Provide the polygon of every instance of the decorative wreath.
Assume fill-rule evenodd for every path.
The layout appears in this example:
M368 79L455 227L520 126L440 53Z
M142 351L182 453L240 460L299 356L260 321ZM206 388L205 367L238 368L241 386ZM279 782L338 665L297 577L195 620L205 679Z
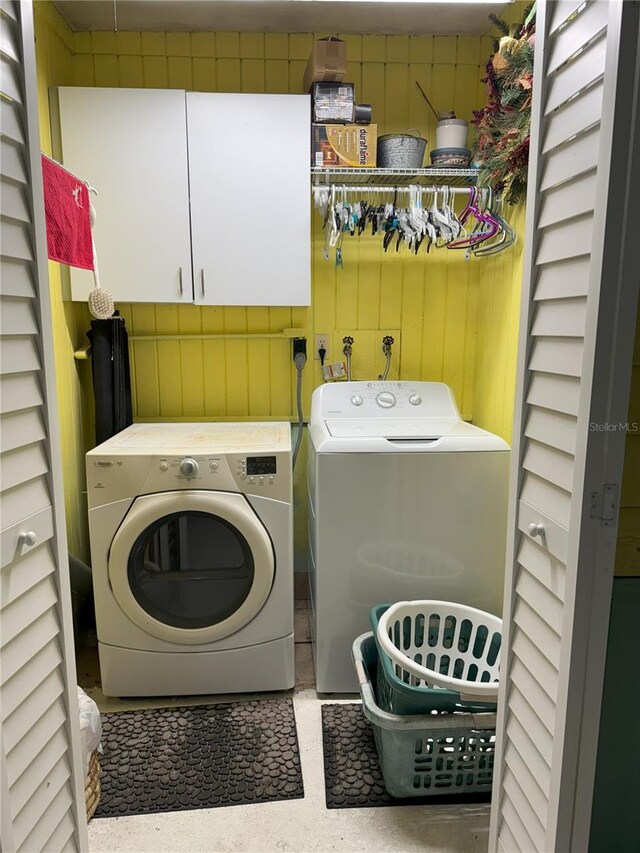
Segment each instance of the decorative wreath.
M484 108L474 112L473 123L478 130L472 161L483 170L480 182L502 193L508 204L515 205L524 198L526 191L529 152L535 33L535 4L530 4L525 10L522 22L511 27L495 15L489 17L502 36L495 41L494 53L486 65L487 76L483 80L487 87L488 103Z

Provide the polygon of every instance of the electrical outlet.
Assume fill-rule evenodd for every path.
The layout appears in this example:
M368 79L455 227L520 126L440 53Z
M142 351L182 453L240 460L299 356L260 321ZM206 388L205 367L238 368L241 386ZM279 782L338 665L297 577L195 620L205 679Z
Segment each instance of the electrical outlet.
M325 349L326 351L324 358L324 362L328 364L329 352L329 335L325 334L315 334L315 340L314 357L316 360L320 360L319 351L321 349Z

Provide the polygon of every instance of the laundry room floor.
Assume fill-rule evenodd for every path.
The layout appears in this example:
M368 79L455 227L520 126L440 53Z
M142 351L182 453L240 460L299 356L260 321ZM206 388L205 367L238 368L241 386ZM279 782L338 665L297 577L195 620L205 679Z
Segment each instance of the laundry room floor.
M315 693L307 601L296 600L295 625L296 649L296 687L292 692L300 750L305 794L304 798L277 802L126 817L93 819L89 825L89 846L91 853L161 853L234 851L238 853L252 853L326 851L422 851L426 853L478 853L487 849L489 806L484 804L333 809L326 809L322 742L321 707L324 702L356 701L358 696L321 698ZM241 700L243 696L217 696L122 700L104 697L100 688L97 648L90 638L78 656L78 676L80 684L96 702L101 712L147 708L207 704ZM274 694L251 694L251 699L264 698Z

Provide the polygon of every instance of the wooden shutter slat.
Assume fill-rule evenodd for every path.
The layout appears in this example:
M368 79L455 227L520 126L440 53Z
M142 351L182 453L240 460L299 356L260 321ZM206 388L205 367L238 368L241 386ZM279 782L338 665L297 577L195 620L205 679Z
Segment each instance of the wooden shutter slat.
M38 376L34 373L0 377L0 413L16 412L20 409L32 409L36 406L41 406L44 402Z
M535 263L539 266L571 257L579 257L588 253L591 245L593 222L593 214L589 213L575 218L569 221L550 226L542 231Z
M11 761L7 763L7 772L9 784L11 784L26 770L43 747L54 735L57 730L66 725L66 716L63 702L59 699L54 701L50 705L36 721L28 732L28 736L23 738L11 749Z
M554 732L555 705L531 673L520 661L515 660L510 678L535 711L552 736Z
M78 849L73 838L74 824L68 810L50 837L45 844L45 849L55 851L62 851L62 853L78 853Z
M533 741L549 769L551 768L553 752L553 740L549 732L533 709L514 684L509 697L510 706L513 716L517 719L524 730L530 733Z
M53 771L56 765L65 754L68 746L65 730L58 730L54 736L45 746L37 756L33 762L11 788L12 803L18 814L41 785L43 779L47 779Z
M0 56L0 90L1 94L10 100L22 104L22 95L20 81L20 67L4 56Z
M55 571L55 564L48 540L53 537L53 521L51 508L48 507L7 530L15 532L19 530L37 528L38 543L25 553L18 556L8 548L9 553L4 553L4 541L7 531L3 529L3 540L2 571L0 575L0 588L2 596L0 603L0 611L49 575Z
M519 598L514 612L514 622L526 636L532 636L532 631L539 632L540 636L536 635L536 647L556 672L559 668L560 662L560 655L558 635L543 617L522 598ZM525 570L521 565L520 574Z
M46 474L48 470L48 462L43 445L40 441L39 443L3 454L0 458L0 488L2 492L13 488L18 485Z
M539 545L528 535L521 537L518 553L518 562L553 594L563 603L565 594L566 572L565 564L568 545L568 538L565 530L563 538L559 543L553 543L558 551L562 553L563 557L555 557L549 553L552 546L548 543L554 530L548 524L549 532L545 539L544 545ZM519 527L525 533L528 520ZM540 514L536 514L538 519L542 518Z
M553 517L555 521L563 527L567 527L570 516L570 497L565 491L561 490L529 472L525 472L521 492L521 499L534 508Z
M1 181L0 192L2 195L2 216L11 219L24 223L30 223L30 215L23 189L19 184L15 184L8 181Z
M602 111L603 89L603 82L600 81L559 109L559 111L551 116L544 142L543 153L549 152L591 128L598 125Z
M534 802L537 806L536 798L532 793L528 796L524 794L517 781L517 776L509 770L514 764L517 770L526 766L515 750L511 749L504 753L506 766L503 785L505 792L518 811L519 816L527 828L529 835L533 837L536 844L536 848L540 850L540 845L544 843L544 825L538 814L538 809L534 808ZM546 816L546 808L540 805L544 820Z
M15 63L19 63L20 52L18 47L19 41L19 36L16 30L16 25L15 18L11 20L4 16L0 16L0 52Z
M529 366L532 371L564 375L575 377L580 377L582 372L583 344L582 339L567 337L566 338L548 336L537 338L533 344Z
M540 185L541 192L569 183L577 177L592 170L597 167L599 155L600 128L598 124L556 150L549 153L545 158Z
M564 299L573 297L586 296L588 288L589 264L589 255L584 255L580 257L555 262L541 267L538 274L534 295L534 301Z
M56 614L54 610L48 609L39 619L32 621L29 634L21 633L12 642L2 647L2 654L3 666L0 676L3 691L10 679L37 654L39 650L58 635Z
M19 852L30 853L35 850L42 850L42 843L46 842L62 819L66 811L71 807L73 802L69 786L70 768L65 758L56 763L43 785L38 788L28 804L14 819L14 830Z
M606 53L606 39L601 37L588 48L573 61L565 66L554 75L550 83L545 108L545 115L550 114L587 87L592 85L603 77Z
M538 684L547 695L554 705L557 701L558 675L557 671L549 661L532 642L522 629L516 628L513 634L513 640L512 649L513 653L532 676Z
M514 849L520 853L543 853L542 849L536 845L534 840L528 832L516 808L509 797L505 792L501 806L502 818L508 825L513 837L517 844L517 848L512 848L512 853Z
M4 296L35 297L35 291L29 266L26 262L18 260L2 258L0 262L0 293Z
M540 301L536 302L531 334L533 336L584 337L586 314L586 297L581 297Z
M526 443L526 448L522 462L523 468L568 492L571 492L573 475L573 457L543 444L531 440Z
M35 686L41 683L52 674L62 661L62 658L58 644L54 640L49 643L32 658L12 679L10 683L2 690L3 714L8 717L23 703Z
M0 357L2 361L2 372L7 374L34 373L40 369L41 365L36 336L29 336L17 337L7 336L0 338Z
M577 416L578 412L579 381L574 377L568 377L557 375L535 373L532 378L527 397L527 404L535 405L570 415Z
M562 601L550 593L544 584L540 583L534 575L525 570L520 572L516 586L516 590L521 600L527 603L554 632L557 636L552 638L555 644L562 631L563 609ZM559 663L559 657L554 663L556 670Z
M3 257L29 261L33 261L33 255L27 232L21 224L3 219L0 223L0 231L1 249Z
M42 440L46 437L46 431L39 408L20 410L0 416L0 452L4 453ZM0 346L0 353L4 354L4 348Z
M24 162L22 153L19 147L4 139L0 139L0 175L21 184L28 184L28 177ZM4 247L1 252L4 256Z
M31 300L12 297L2 297L1 304L2 317L0 321L0 333L3 336L16 336L31 335L36 336L39 332L32 306Z
M35 513L51 507L51 500L46 479L39 478L2 493L2 516L0 520L3 530L12 527L25 518L25 506Z
M539 227L544 228L593 211L596 205L596 171L592 171L584 173L570 182L562 184L545 192L540 210Z
M574 454L576 447L576 438L577 422L576 417L530 405L528 412L524 433L526 437L531 438L568 453Z
M574 14L579 7L584 3L584 0L559 0L553 8L549 29L550 34L555 33L561 26L565 25L569 17Z
M58 600L56 588L50 574L42 581L4 608L2 612L2 625L0 633L1 643L3 647L8 644L30 628L31 624L56 605Z
M585 9L563 29L556 34L550 46L547 74L550 75L575 54L583 45L587 45L590 41L600 34L607 24L608 3L596 2L586 3Z

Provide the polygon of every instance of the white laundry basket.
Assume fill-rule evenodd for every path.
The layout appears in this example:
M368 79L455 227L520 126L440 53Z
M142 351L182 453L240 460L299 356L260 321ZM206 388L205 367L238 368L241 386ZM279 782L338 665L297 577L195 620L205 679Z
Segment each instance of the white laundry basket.
M391 606L381 615L378 623L376 640L380 651L388 655L392 662L396 675L405 682L443 688L458 692L463 700L478 700L493 702L497 700L502 629L502 619L475 608L446 601L419 600L399 602Z

